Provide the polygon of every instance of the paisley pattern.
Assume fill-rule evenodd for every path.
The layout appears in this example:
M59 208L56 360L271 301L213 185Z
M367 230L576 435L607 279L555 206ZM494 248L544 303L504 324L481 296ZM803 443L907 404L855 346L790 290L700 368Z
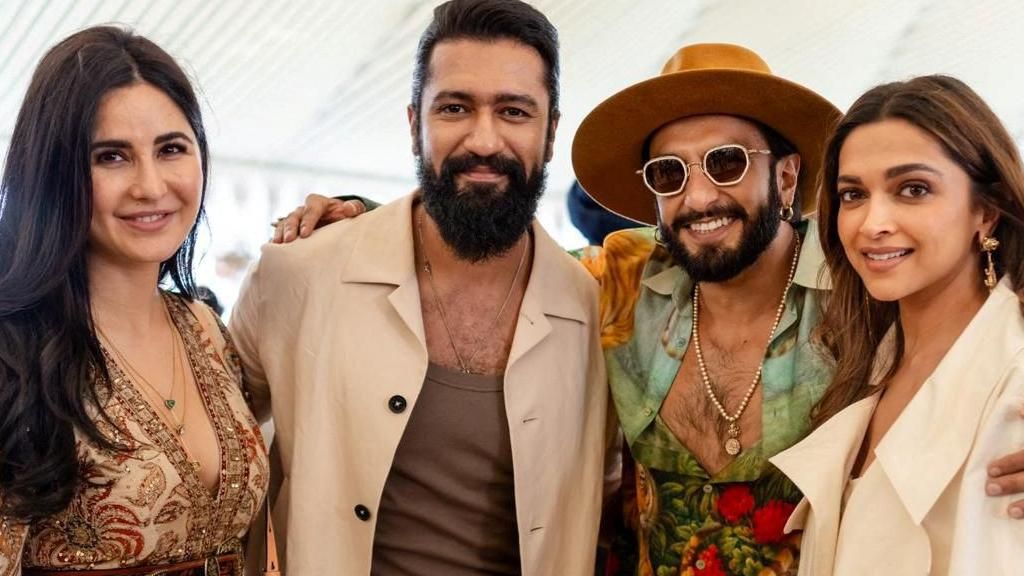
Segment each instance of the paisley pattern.
M220 476L215 496L204 486L175 433L166 426L136 386L107 353L106 361L112 385L105 407L114 424L101 423L101 431L130 449L116 452L105 451L79 435L77 450L83 481L70 504L63 512L26 526L9 519L0 519L0 576L16 576L21 568L72 569L104 569L173 563L210 555L223 543L243 536L259 510L269 482L269 468L262 436L243 395L241 366L232 342L220 320L202 304L191 304L176 295L164 294L170 313L183 339L196 383L212 422L220 450Z

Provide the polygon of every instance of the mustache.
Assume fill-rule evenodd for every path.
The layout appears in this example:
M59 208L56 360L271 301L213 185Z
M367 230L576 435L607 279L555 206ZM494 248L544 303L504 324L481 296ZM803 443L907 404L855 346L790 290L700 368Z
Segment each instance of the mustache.
M734 204L733 205L713 207L708 210L677 215L671 222L671 230L677 233L694 222L707 219L724 218L734 218L743 221L748 220L748 214L740 205Z
M452 175L482 167L488 168L504 176L513 177L523 172L523 165L515 159L500 155L482 156L470 153L465 155L448 157L443 163L442 168L443 173Z

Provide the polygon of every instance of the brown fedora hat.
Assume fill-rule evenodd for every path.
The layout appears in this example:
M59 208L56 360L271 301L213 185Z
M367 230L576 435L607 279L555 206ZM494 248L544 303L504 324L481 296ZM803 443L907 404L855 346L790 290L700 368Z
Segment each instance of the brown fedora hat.
M575 135L572 148L572 161L577 178L591 197L610 211L644 224L656 224L657 216L654 198L636 171L642 167L644 143L652 133L669 122L690 116L720 114L749 118L771 127L793 144L801 155L801 175L798 189L803 213L813 212L816 200L816 181L823 157L826 137L840 116L840 111L823 97L804 87L774 75L759 56L746 48L729 44L696 44L681 48L665 65L660 75L626 88L599 104L583 121Z

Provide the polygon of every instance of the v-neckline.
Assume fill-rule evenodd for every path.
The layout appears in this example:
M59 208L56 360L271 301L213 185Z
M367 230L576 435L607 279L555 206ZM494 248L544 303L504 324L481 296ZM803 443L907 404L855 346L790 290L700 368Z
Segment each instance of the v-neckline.
M118 363L108 349L101 343L110 376L114 386L114 394L123 396L127 401L126 406L135 413L138 422L151 441L155 442L165 454L186 486L190 497L199 497L205 507L221 501L224 485L225 453L209 404L211 400L207 389L208 385L196 369L195 363L200 360L194 349L195 334L191 325L182 317L181 308L191 315L191 310L175 301L173 296L162 294L163 302L168 306L169 314L182 339L186 361L201 400L205 414L210 419L217 445L219 470L217 486L213 489L205 484L199 476L198 469L182 439L167 423L136 383Z
M732 482L749 480L739 473L748 469L744 466L749 462L754 463L754 468L759 469L767 459L763 457L763 435L752 445L743 449L741 453L734 458L725 466L714 474L710 473L701 461L686 445L681 442L659 413L655 416L654 425L660 428L661 432L670 442L670 448L681 457L691 461L693 466L706 478L713 482Z
M764 399L765 373L761 374L761 380L758 385L762 390L760 435L755 443L743 449L741 453L715 474L710 474L702 462L677 436L661 417L661 408L682 366L682 359L669 352L664 343L657 349L653 360L656 364L650 372L652 380L660 377L660 381L653 380L649 383L653 389L664 391L652 422L661 427L671 440L673 449L678 451L681 456L692 460L694 465L708 478L714 481L741 481L746 478L729 478L728 474L751 459L755 465L750 468L760 470L768 460L765 450L767 435L771 431L768 425L769 416ZM666 331L663 337L675 347L680 348L684 357L690 346L693 313L692 306L693 281L686 279L676 285L670 298L671 310L665 321L670 332ZM783 315L767 346L763 363L768 362L774 345L798 322L797 306L799 301L798 290L790 289L785 298ZM688 325L685 330L680 326L682 320Z

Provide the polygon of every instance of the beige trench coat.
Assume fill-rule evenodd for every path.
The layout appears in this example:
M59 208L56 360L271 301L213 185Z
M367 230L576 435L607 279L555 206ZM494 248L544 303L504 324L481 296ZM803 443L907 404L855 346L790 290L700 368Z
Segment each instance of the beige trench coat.
M287 245L267 245L243 287L230 324L257 407L271 405L283 475L273 511L287 576L362 575L369 574L378 503L397 447L424 380L428 361L414 261L412 210L413 194L358 218L327 227L306 240ZM589 576L593 574L608 431L608 393L599 338L597 283L535 223L534 264L520 311L505 378L505 398L513 456L516 510L524 576ZM389 409L389 399L402 395L409 408L398 415Z
M875 459L857 482L844 511L841 507L848 480L879 395L860 400L835 416L802 441L770 460L793 480L805 496L789 520L787 531L803 529L799 575L805 576L1001 575L1024 574L1024 521L1009 518L1006 508L1014 498L985 496L988 462L1024 447L1024 424L1019 413L1024 403L1024 324L1018 299L1004 279L995 290L875 449ZM890 357L892 332L878 352L880 359Z

